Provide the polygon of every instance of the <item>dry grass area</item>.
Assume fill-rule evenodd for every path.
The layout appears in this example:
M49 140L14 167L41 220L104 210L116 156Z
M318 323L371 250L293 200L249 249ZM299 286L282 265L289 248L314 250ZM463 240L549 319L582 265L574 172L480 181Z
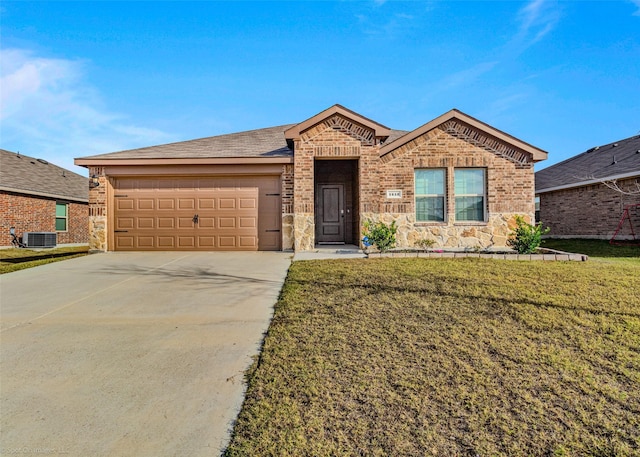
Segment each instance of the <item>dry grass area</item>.
M587 262L528 262L475 259L387 259L294 262L291 267L260 357L248 374L248 394L235 427L226 456L531 456L640 456L640 259L593 259Z

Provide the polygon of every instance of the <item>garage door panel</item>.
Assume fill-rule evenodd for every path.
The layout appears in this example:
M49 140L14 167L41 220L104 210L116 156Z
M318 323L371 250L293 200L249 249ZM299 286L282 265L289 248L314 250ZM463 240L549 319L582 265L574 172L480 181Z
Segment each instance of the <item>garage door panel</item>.
M130 229L134 228L135 224L135 219L131 217L120 217L116 219L116 230L123 230Z
M116 209L119 210L133 210L135 207L135 201L131 198L117 198L116 201Z
M152 236L144 236L141 235L137 236L137 243L136 243L138 248L153 248L154 246L154 237Z
M215 209L215 199L211 198L199 198L198 201L198 209L204 210L209 209Z
M232 217L222 217L218 218L218 227L221 229L234 229L236 226L236 218Z
M179 198L178 200L178 204L177 206L179 210L191 210L195 209L196 205L195 200L194 198L184 199L186 198Z
M236 247L236 237L234 236L219 236L218 239L218 246L221 248L227 248L227 249Z
M218 207L221 209L235 209L236 207L236 199L234 198L220 198L218 202Z
M174 210L175 208L175 200L172 198L159 198L158 201L158 209L161 210Z
M137 220L137 228L140 229L151 229L155 228L155 218L151 217L138 217Z
M158 236L157 239L157 247L160 249L170 249L175 247L175 237L173 236Z
M179 229L183 229L187 228L190 229L194 228L194 223L192 217L179 217L178 219L178 223L177 228Z
M154 210L155 208L155 200L152 198L141 198L137 200L137 204L138 210Z
M213 217L199 217L199 221L198 224L200 228L206 228L211 229L215 228L215 220L217 220Z
M259 177L151 178L123 178L115 180L115 219L114 230L127 230L128 233L114 233L115 250L169 250L173 249L194 250L245 250L268 249L276 250L280 248L281 201L279 192L280 180L278 176ZM198 214L198 223L193 223L193 217Z
M179 236L178 239L178 247L184 248L187 247L192 248L196 246L196 237L194 236Z
M157 218L157 225L159 229L174 229L175 227L175 219L171 217L161 217Z
M117 236L116 237L116 247L120 249L130 249L135 247L135 240L133 236L127 236L119 235Z
M239 246L247 248L252 247L257 247L256 242L257 241L255 237L249 236L251 237L246 237L240 236L239 239Z
M241 228L256 228L257 226L257 219L254 217L240 217L239 220L238 226Z
M198 247L205 248L213 248L216 246L215 241L215 237L213 236L199 236L198 239Z

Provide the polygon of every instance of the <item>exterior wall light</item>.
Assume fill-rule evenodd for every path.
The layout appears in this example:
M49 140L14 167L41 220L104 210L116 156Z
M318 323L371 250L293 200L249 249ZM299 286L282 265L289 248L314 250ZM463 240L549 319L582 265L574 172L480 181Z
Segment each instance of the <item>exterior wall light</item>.
M93 188L98 187L100 184L98 176L96 176L95 174L91 176L90 181L90 187Z

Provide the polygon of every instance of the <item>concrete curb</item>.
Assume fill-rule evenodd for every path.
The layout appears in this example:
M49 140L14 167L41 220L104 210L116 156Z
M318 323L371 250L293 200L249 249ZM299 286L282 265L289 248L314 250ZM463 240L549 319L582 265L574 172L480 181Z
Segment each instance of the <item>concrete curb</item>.
M588 260L588 256L583 254L570 253L548 249L543 249L541 254L494 253L458 252L445 251L441 252L413 251L393 251L382 253L378 252L366 254L368 258L478 258L504 260L535 261L574 261L583 262Z

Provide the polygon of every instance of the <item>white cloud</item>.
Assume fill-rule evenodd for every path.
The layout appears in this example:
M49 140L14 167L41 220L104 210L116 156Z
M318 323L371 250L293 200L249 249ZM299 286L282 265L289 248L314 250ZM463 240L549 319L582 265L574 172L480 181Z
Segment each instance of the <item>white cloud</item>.
M446 77L441 84L442 89L455 89L461 86L467 86L477 81L480 77L489 72L499 63L496 61L480 62L474 66L452 74Z
M35 56L32 51L21 49L0 49L0 117L1 147L45 159L60 166L82 173L82 169L74 167L72 158L165 142L173 140L169 135L161 131L134 125L125 116L113 113L105 108L98 90L85 81L84 67L86 62Z
M560 17L558 10L555 8L553 3L546 0L532 0L524 7L519 11L518 16L520 26L515 39L516 44L524 48L528 47L537 42L553 30L559 21Z

